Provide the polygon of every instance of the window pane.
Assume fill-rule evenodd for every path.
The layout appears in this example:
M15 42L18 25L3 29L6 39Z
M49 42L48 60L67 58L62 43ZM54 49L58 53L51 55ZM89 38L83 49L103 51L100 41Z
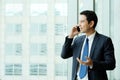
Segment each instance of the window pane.
M55 6L55 15L58 16L67 16L67 3L56 3Z
M14 75L22 75L22 65L20 64L14 64Z
M37 35L46 35L47 31L47 24L31 24L30 31L30 33L32 36Z
M61 52L62 46L62 44L60 43L56 43L55 46L55 54L59 56Z
M45 64L39 64L39 75L47 75L47 65Z
M64 35L66 32L66 26L65 26L62 24L55 24L55 35Z
M67 64L57 64L59 63L55 64L55 75L58 76L67 76Z
M22 24L7 24L5 29L6 35L6 36L13 35L18 35L22 34Z
M37 4L31 4L30 8L31 10L31 16L38 16L43 15L41 16L45 15L46 17L47 13L47 4L43 3L44 4L40 4L36 3Z
M30 67L30 75L47 75L47 68L46 64L31 64Z
M23 12L22 14L23 8L23 4L19 4L21 3L17 4L13 3L14 4L10 3L12 4L6 4L5 7L5 15L8 16L22 16Z
M18 43L18 44L9 43L5 45L5 54L8 55L21 55L22 53L22 44Z
M5 67L5 75L13 75L13 65L11 64L6 64Z
M38 75L38 65L37 64L34 64L30 65L30 75Z
M38 43L33 43L32 45L31 43L30 50L31 55L46 55L47 53L47 47L46 43L36 44Z

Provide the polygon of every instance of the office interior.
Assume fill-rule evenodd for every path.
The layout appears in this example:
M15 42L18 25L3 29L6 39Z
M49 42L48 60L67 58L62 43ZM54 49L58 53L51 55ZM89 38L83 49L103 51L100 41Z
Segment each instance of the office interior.
M120 27L119 21L120 23L120 10L119 6L120 4L120 0L0 0L0 80L71 80L71 68L72 58L65 60L60 57L61 51L62 46L64 42L65 36L67 36L73 26L79 23L79 13L84 10L94 10L96 13L98 17L98 23L96 29L99 33L106 35L112 38L115 50L116 65L115 69L111 71L107 71L108 76L109 80L120 80L120 65L119 63L120 59L119 55L120 51L120 35L119 31Z

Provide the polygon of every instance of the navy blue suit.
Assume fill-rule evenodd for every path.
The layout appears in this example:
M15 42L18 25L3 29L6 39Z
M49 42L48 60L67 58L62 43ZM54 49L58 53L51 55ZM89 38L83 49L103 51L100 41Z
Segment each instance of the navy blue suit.
M93 41L90 53L90 56L88 56L92 59L93 63L93 67L92 69L88 68L88 80L108 80L107 73L106 75L106 70L113 70L115 67L116 62L115 60L114 51L114 47L112 41L109 37L103 35L96 32L96 34ZM67 37L66 36L65 42L62 49L61 56L61 57L65 59L71 57L73 57L72 68L72 80L76 80L78 68L79 63L78 62L76 59L78 56L79 58L81 54L80 54L82 47L85 37L85 35L77 37L74 40Z

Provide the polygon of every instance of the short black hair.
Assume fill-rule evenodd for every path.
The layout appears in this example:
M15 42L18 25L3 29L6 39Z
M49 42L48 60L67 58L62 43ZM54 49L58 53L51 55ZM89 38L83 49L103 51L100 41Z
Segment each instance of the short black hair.
M79 14L81 15L85 15L87 19L88 23L91 23L89 22L94 21L94 25L93 28L95 28L97 24L98 20L97 16L95 12L91 10L87 10L83 11Z

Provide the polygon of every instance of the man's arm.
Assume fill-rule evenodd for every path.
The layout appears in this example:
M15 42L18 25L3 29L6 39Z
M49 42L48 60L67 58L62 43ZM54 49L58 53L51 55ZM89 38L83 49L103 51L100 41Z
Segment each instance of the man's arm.
M95 61L94 59L93 64L93 69L100 69L109 70L113 70L115 68L116 62L114 54L114 47L111 39L109 38L107 38L104 44L104 52L103 50L104 53L103 58L104 56L104 61Z
M61 57L65 59L66 58L68 58L72 56L72 51L73 53L72 49L72 46L71 46L73 39L74 38L68 38L68 35L65 40L65 42L62 48Z

